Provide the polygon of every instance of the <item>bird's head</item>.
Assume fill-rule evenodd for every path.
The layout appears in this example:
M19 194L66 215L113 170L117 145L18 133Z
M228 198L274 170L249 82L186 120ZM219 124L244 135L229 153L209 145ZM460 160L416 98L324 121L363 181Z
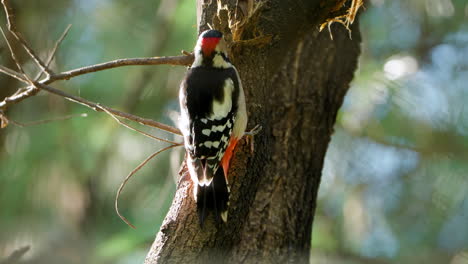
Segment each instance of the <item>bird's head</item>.
M216 30L206 30L200 34L197 43L195 47L195 61L194 65L211 64L215 67L224 67L228 66L229 61L227 55L227 46L225 41L221 32Z
M223 35L220 31L214 30L206 30L200 34L197 44L197 48L199 48L199 52L201 52L201 55L206 58L210 57L214 54L212 53L218 52L225 51L226 44L225 43L223 39Z

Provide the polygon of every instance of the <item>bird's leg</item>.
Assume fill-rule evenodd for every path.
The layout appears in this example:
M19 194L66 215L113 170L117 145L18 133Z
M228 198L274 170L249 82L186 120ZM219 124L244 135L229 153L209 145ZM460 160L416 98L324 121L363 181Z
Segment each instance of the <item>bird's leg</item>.
M253 154L254 150L254 136L258 134L262 129L262 126L258 125L257 124L254 128L249 131L244 133L244 136L247 144L251 144L250 145L251 154Z

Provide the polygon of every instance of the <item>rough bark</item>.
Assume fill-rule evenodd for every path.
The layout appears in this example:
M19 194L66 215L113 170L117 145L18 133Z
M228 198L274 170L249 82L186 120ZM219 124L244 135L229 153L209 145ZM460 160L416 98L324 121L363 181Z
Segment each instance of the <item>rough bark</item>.
M332 132L337 113L356 68L359 53L360 35L356 24L352 29L352 40L342 25L332 26L334 41L327 32L318 33L319 24L335 10L339 0L306 0L300 1L266 0L259 9L258 13L245 24L240 39L247 40L259 36L272 36L268 43L232 45L231 58L238 69L245 89L249 115L249 128L259 123L264 128L255 139L255 150L252 155L246 142L239 146L230 171L231 195L228 224L216 225L210 216L202 230L199 225L192 193L191 181L185 177L180 181L173 203L144 263L218 263L222 261L230 263L307 263L309 259L313 217L324 158ZM198 0L199 29L206 29L207 23L217 25L212 19L216 14L219 4L226 5L233 19L237 4L249 4L245 1L229 0ZM229 40L229 27L222 28Z

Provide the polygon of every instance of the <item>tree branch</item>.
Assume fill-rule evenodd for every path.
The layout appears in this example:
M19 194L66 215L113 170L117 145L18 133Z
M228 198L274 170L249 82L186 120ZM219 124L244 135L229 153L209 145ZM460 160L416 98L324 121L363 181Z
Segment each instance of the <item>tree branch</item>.
M46 85L59 80L68 80L74 77L86 74L124 66L149 65L170 65L189 66L193 61L193 54L188 55L156 57L142 58L133 58L119 59L103 63L83 67L52 75L36 83ZM12 95L15 98L6 97L0 104L0 110L5 110L10 105L15 104L35 94L27 94L25 90L24 93ZM19 73L4 66L0 65L0 72L12 77L22 82L27 83L27 80ZM31 90L31 86L26 88Z
M161 65L165 64L170 65L189 66L193 61L193 55L181 55L179 56L150 57L148 58L133 58L119 59L99 64L88 66L83 67L65 72L55 75L51 76L49 81L45 84L58 80L67 80L73 77L85 74L123 66L148 65Z
M40 77L44 71L48 75L40 81L31 81L25 73L19 73L6 67L0 65L0 72L10 76L28 85L28 87L20 89L12 95L0 102L0 117L2 121L1 127L5 127L8 120L5 115L7 108L37 94L41 89L72 101L86 106L96 111L108 111L114 115L146 125L154 127L174 134L181 135L180 131L176 128L148 119L143 118L113 109L109 107L98 104L77 96L72 95L47 85L59 80L68 80L74 77L90 73L123 66L146 65L163 65L161 64L188 66L193 62L193 55L185 52L184 55L178 56L153 57L145 58L131 58L119 59L103 63L87 66L55 74L47 68L54 56L58 47L66 35L70 27L70 24L61 36L57 41L46 63L42 62L18 31L14 19L15 16L8 0L2 0L7 19L8 27L9 30L21 44L31 57L39 66L41 70L38 74L36 79ZM9 44L5 35L6 42L10 48L10 52L19 70L23 72L21 66Z
M132 176L137 172L144 166L152 159L156 156L165 151L175 147L181 146L184 144L180 143L176 143L169 146L163 148L153 153L149 156L134 169L129 173L121 183L116 194L115 201L114 199L114 204L115 210L117 214L126 224L134 229L136 229L136 227L125 217L120 213L119 209L118 202L120 195L123 190L123 189Z
M104 112L103 108L114 115L130 120L137 122L141 124L157 128L174 134L181 135L180 131L176 128L153 120L144 118L117 110L88 100L78 96L71 95L62 91L47 85L39 83L34 83L36 87L37 87L48 92L65 98L70 101L86 106L98 112Z
M13 10L10 5L9 0L2 0L2 4L3 4L6 15L6 16L8 23L8 28L11 34L20 42L22 46L36 63L41 69L42 71L48 73L46 74L51 75L53 74L44 62L40 59L22 36L17 29L16 24L14 18L14 14Z
M58 80L67 80L73 77L90 73L123 66L142 65L160 65L164 64L175 65L181 65L185 66L190 65L193 61L193 55L183 55L179 56L160 57L144 58L134 58L113 60L108 62L84 67L53 75L51 75L43 80L35 82L35 86L28 86L24 91L13 95L4 99L0 104L0 112L5 110L11 105L18 103L27 98L36 95L38 91L33 88L36 87L49 92L66 98L71 101L84 105L96 111L103 111L96 105L98 104L77 96L71 95L47 85ZM99 105L113 114L142 124L154 127L176 134L180 135L180 131L176 128L148 119L143 118L116 110L105 106ZM19 73L0 65L0 71L25 83L29 84L27 80Z
M10 54L17 67L17 69L22 73L20 74L24 77L26 77L26 74L23 69L17 58L15 53L2 27L0 27L0 31L3 37L4 38L8 48L10 52Z
M55 56L57 50L60 45L68 33L72 25L70 24L69 24L64 31L57 41L56 41L54 46L46 62L47 69ZM34 80L37 81L40 79L43 73L43 71L40 71Z
M178 143L173 141L158 137L151 135L145 132L135 128L125 123L119 119L114 115L108 111L100 105L98 105L99 108L111 116L116 122L125 127L129 129L139 133L153 139L164 142L169 143L173 145L180 145L183 143Z
M4 66L0 65L0 72L1 72L20 81L23 82L27 82L27 80L22 74L8 68ZM2 106L0 102L0 104L0 109ZM16 92L15 94L17 94Z
M39 125L57 121L67 120L76 117L87 117L87 115L86 113L82 113L80 114L72 114L58 117L54 118L46 119L42 120L38 120L30 122L24 123L12 120L7 120L11 123L19 127L26 127Z

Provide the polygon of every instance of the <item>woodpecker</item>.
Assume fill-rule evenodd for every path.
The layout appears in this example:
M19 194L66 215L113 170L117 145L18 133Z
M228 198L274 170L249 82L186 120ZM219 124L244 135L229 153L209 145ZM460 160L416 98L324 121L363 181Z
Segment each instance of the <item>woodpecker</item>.
M230 163L236 144L244 135L247 123L247 117L244 93L237 69L231 63L228 57L226 43L221 32L216 30L208 30L201 33L194 49L194 61L181 84L179 92L179 100L181 113L179 126L184 138L184 145L186 152L186 162L189 174L194 186L194 198L196 202L201 227L210 211L214 213L216 221L226 222L229 202L229 185L227 177Z

